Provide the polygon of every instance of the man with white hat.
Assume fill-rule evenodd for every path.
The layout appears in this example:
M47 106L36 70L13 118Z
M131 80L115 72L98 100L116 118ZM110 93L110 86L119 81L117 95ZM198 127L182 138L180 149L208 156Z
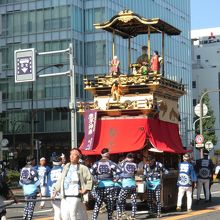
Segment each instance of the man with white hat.
M46 165L46 159L44 157L40 158L40 162L39 160L40 165L38 165L34 168L37 170L40 182L40 186L41 190L42 198L46 196L46 192L47 182L48 174L50 170L51 169L47 166ZM45 201L42 201L40 204L40 208L43 209L45 204Z
M179 174L177 183L178 187L178 193L177 206L176 210L179 211L181 211L182 201L182 199L186 191L187 201L187 210L188 212L192 211L191 206L192 208L192 184L197 182L197 178L192 164L190 162L190 155L188 154L184 154L183 157L183 162L181 162L178 166Z

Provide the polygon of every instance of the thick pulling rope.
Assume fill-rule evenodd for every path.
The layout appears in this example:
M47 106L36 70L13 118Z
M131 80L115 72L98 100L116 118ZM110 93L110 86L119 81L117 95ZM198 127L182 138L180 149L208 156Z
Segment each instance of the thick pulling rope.
M56 198L54 199L50 197L43 197L45 198L30 199L19 199L15 200L17 201L17 203L33 202L49 201L54 201L61 200L60 198ZM0 206L0 210L1 209L7 208L6 207L11 205L15 203L16 203L13 199L12 201L8 202L7 202L3 205ZM80 198L82 197L76 196L65 196L68 197L75 197Z

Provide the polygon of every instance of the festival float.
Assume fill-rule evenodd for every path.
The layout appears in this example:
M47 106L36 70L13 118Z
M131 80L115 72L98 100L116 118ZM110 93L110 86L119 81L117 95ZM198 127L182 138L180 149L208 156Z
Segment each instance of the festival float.
M112 59L109 73L105 75L101 73L94 77L84 79L84 89L93 94L94 99L90 102L82 102L78 103L78 111L84 115L84 127L85 135L80 148L84 154L95 158L101 151L105 147L109 148L110 152L115 160L127 152L133 152L142 157L144 161L148 154L154 154L158 161L161 161L171 172L167 175L163 175L162 180L162 207L167 208L172 206L176 206L177 194L177 165L179 161L180 155L186 152L182 144L179 132L179 124L180 118L178 110L178 99L185 94L184 85L175 81L166 78L167 73L165 73L164 62L165 35L173 36L181 34L181 31L164 21L158 18L147 19L129 10L124 10L115 15L108 21L99 24L95 24L95 28L104 30L112 33ZM145 61L137 63L131 63L131 39L142 34L147 34L147 53ZM120 58L116 56L115 39L116 34L117 35L128 41L128 72L120 72ZM162 43L161 56L157 53L151 56L151 34L160 34ZM142 189L143 183L137 175L137 184L139 193L143 193Z

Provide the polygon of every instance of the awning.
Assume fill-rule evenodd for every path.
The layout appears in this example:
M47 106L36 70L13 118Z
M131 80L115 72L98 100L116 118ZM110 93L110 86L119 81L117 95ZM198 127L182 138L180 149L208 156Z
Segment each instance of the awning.
M150 33L160 33L164 32L168 35L178 35L182 32L180 30L164 21L158 18L155 18L147 19L129 10L125 10L120 12L115 16L113 16L110 20L103 23L95 24L94 25L96 29L102 29L109 32L114 33L126 39L127 38L131 38L141 34L148 34L148 26L150 29Z
M85 151L86 147L83 142L80 147L83 154L88 155L98 155L104 147L109 148L111 154L130 152L139 150L143 148L147 139L149 140L153 147L154 147L159 151L167 152L171 153L182 154L186 152L183 147L179 134L178 128L178 124L161 121L157 119L137 118L127 118L101 119L97 120L97 125L96 129L95 138L92 150L86 150Z
M158 119L148 119L148 128L147 135L149 140L153 147L160 151L172 153L181 154L187 152L183 147L179 133L179 131L178 124L167 122L162 121Z

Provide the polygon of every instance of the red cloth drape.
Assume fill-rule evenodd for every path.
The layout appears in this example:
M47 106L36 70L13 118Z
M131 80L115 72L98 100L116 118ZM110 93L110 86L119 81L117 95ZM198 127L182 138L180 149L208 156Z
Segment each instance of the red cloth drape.
M136 118L116 118L112 119L98 119L97 124L95 137L94 144L92 150L82 150L86 148L85 147L82 141L81 148L83 153L87 155L95 155L100 154L101 150L106 147L109 148L111 154L136 151L143 148L146 140L148 138L151 144L157 149L161 151L180 154L185 153L185 151L183 148L182 143L180 138L177 124L161 121L158 119Z

